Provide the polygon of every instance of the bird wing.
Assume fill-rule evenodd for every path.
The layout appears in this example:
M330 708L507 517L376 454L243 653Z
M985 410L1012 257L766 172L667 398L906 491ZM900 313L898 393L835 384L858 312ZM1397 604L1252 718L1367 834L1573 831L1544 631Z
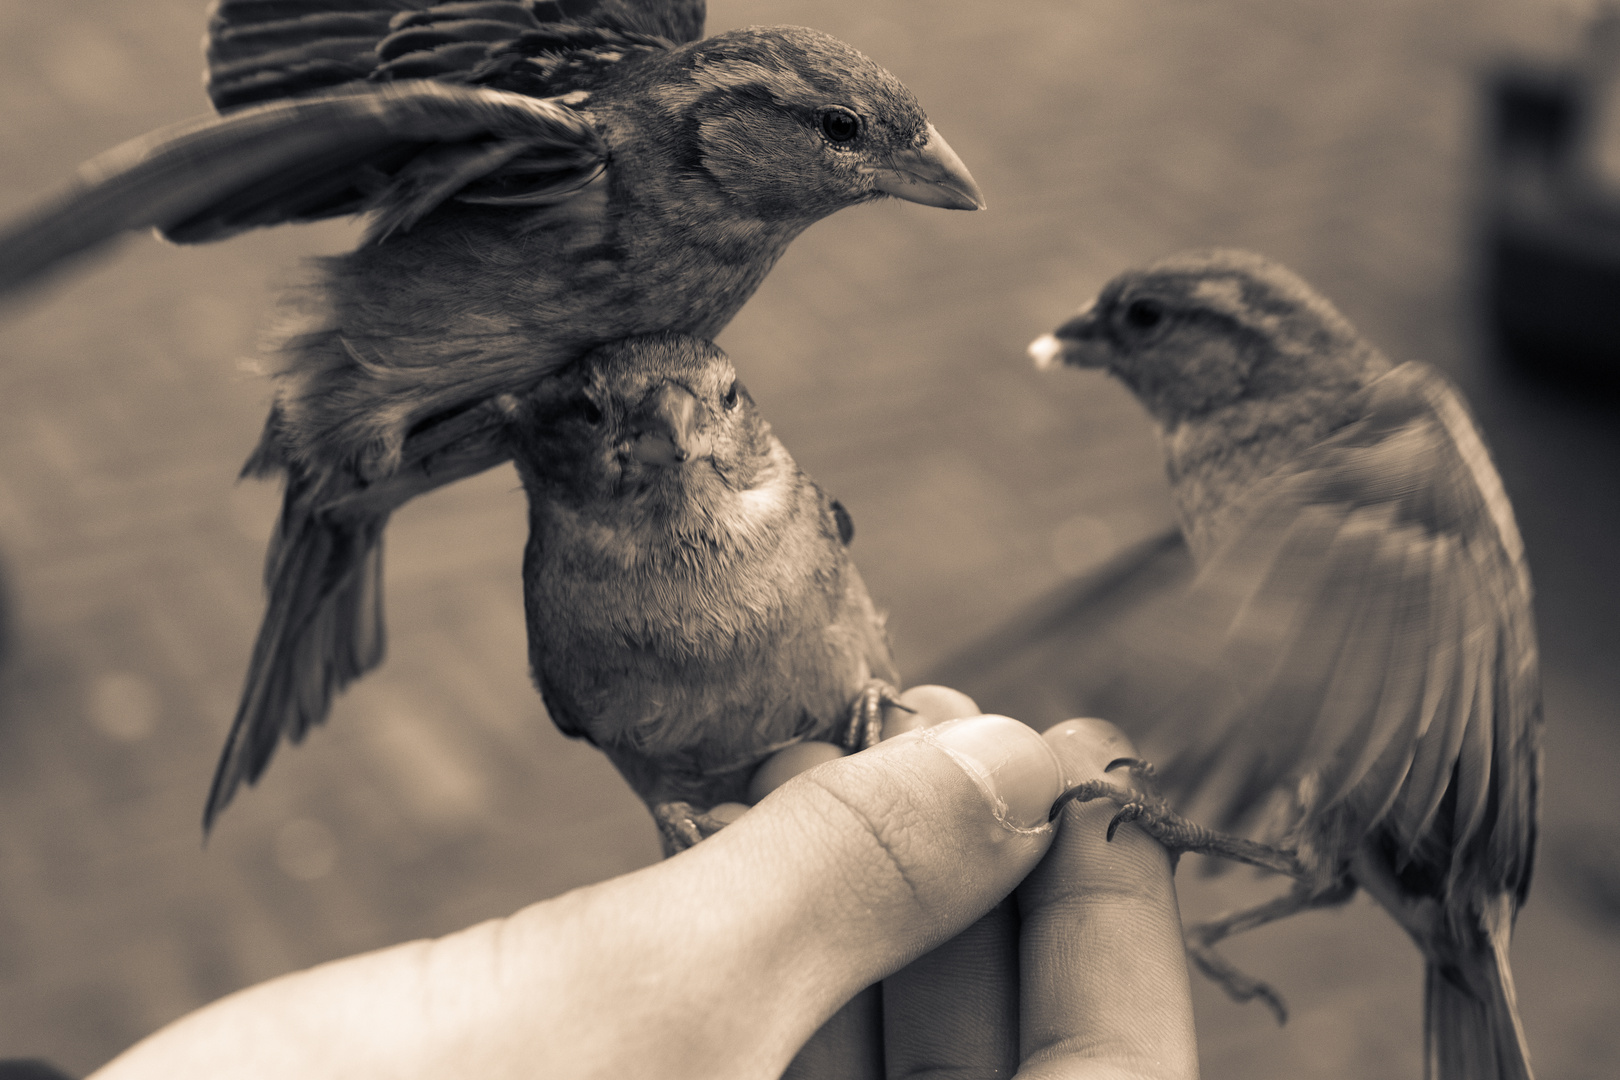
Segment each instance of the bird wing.
M447 200L532 208L564 201L585 188L606 167L607 151L589 118L560 97L596 85L628 56L663 51L702 32L702 0L515 3L499 1L429 5L403 0L340 0L341 8L314 0L219 0L209 21L207 90L222 115L189 121L134 140L88 162L70 184L0 231L0 294L25 286L64 261L128 230L152 228L179 243L212 242L252 228L374 211L367 243L407 229Z
M313 96L269 103L181 124L127 143L86 163L72 183L0 231L0 293L24 285L58 264L127 230L153 227L181 243L218 239L254 227L328 216L332 212L384 207L391 228L405 228L447 198L503 166L528 164L536 198L560 199L584 186L602 167L607 153L589 120L565 105L506 91L414 80L373 86L341 88Z
M1513 515L1493 465L1459 396L1431 369L1409 363L1380 378L1368 391L1364 418L1341 430L1247 496L1236 523L1173 612L1156 611L1149 636L1138 629L1139 690L1152 697L1152 683L1173 685L1147 741L1165 754L1163 781L1192 815L1227 829L1270 833L1304 819L1357 836L1381 820L1394 841L1396 860L1455 875L1472 859L1513 889L1527 883L1533 842L1539 699L1529 580Z
M527 35L552 39L555 53L608 51L616 46L595 30L623 36L620 47L634 34L680 44L703 36L704 0L528 0L490 0L437 4L407 0L218 0L210 16L207 40L207 90L216 107L223 110L255 102L302 95L350 83L385 78L467 78L496 52Z

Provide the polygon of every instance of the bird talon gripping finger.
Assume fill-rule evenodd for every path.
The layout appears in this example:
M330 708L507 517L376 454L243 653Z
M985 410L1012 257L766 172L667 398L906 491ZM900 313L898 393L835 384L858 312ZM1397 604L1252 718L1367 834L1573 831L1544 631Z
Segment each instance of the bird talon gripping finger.
M699 811L690 803L683 801L673 801L652 806L652 812L666 855L679 853L716 834L734 819L722 809L735 804L723 804L706 811Z
M1150 804L1136 820L1170 847L1239 859L1293 878L1290 894L1199 928L1194 958L1235 997L1260 997L1283 1017L1280 997L1213 956L1213 941L1302 911L1343 902L1363 887L1406 929L1425 957L1425 1052L1430 1080L1529 1080L1530 1065L1507 957L1514 916L1528 894L1538 816L1541 704L1528 568L1511 505L1461 396L1441 375L1418 363L1393 364L1296 275L1252 253L1215 251L1183 254L1115 277L1074 318L1030 346L1037 363L1104 369L1129 387L1159 427L1179 522L1199 574L1185 593L1143 612L1117 684L1140 715L1119 717L1161 748L1161 784L1180 806L1211 815L1218 833Z
M1148 807L1138 802L1132 802L1124 805L1113 815L1107 826L1105 835L1107 842L1112 842L1120 824L1135 822L1143 816Z
M904 702L895 687L882 679L871 679L851 707L851 716L844 744L852 753L867 749L881 741L884 723L884 709L894 708L911 715L918 711Z
M1141 759L1130 757L1122 757L1110 761L1105 767L1104 772L1113 772L1120 768L1128 768L1133 780L1145 790L1152 790L1152 786L1157 778L1157 771L1151 763Z
M1099 779L1082 782L1067 789L1055 800L1048 818L1055 821L1069 802L1083 803L1101 799L1109 799L1123 806L1137 799L1133 792L1123 790L1108 781Z

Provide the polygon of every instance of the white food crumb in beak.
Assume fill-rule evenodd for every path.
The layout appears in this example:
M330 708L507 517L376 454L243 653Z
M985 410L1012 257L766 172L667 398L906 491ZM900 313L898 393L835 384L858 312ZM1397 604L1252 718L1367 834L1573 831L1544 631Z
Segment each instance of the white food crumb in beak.
M1027 351L1039 370L1049 370L1058 364L1064 348L1061 342L1049 332L1029 344Z

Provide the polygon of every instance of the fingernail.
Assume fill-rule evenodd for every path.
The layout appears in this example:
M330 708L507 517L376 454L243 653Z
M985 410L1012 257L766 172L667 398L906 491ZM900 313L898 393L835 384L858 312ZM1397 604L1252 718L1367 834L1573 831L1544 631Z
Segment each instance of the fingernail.
M985 715L948 721L919 731L920 737L940 748L971 776L986 795L997 821L1015 831L1029 831L1047 827L1050 808L1063 788L1063 771L1050 746L1031 727L1005 716Z
M1077 718L1062 722L1048 729L1042 737L1059 760L1066 788L1097 779L1105 779L1124 790L1130 789L1128 776L1107 773L1107 765L1120 757L1136 757L1136 750L1128 737L1115 725L1097 718Z

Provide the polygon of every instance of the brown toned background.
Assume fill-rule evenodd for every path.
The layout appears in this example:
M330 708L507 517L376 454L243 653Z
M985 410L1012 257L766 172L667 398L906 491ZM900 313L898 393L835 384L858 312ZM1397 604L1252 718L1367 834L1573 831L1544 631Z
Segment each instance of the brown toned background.
M895 203L846 212L808 232L722 339L788 446L856 517L856 556L891 622L902 671L920 678L1048 591L1169 522L1157 451L1140 410L1100 375L1036 376L1021 351L1118 268L1192 244L1256 246L1296 266L1393 356L1433 361L1470 389L1518 507L1539 589L1549 721L1545 858L1513 948L1525 1023L1543 1080L1606 1075L1620 1051L1620 905L1610 887L1620 811L1615 543L1620 534L1620 434L1613 405L1520 380L1496 364L1479 324L1471 250L1479 71L1506 50L1552 54L1572 39L1573 15L1549 0L1011 0L1002 4L712 0L711 25L810 23L862 47L909 82L987 192L989 211L962 215ZM278 498L270 486L232 482L262 419L267 387L243 367L270 315L275 286L304 256L353 242L350 226L280 230L194 250L137 238L0 312L0 576L8 611L0 670L0 1056L44 1055L83 1073L163 1022L233 989L319 960L461 926L653 860L658 845L644 812L596 752L556 734L526 678L518 569L525 519L515 476L505 468L409 506L389 530L390 658L301 749L279 755L265 782L236 801L206 850L199 845L199 810L260 612L259 562ZM13 212L84 159L116 142L201 111L198 0L0 2L0 214ZM1196 987L1207 1077L1418 1077L1420 967L1416 952L1364 899L1241 939L1231 955L1288 992L1296 1014L1287 1028ZM1278 888L1237 876L1213 883L1183 876L1190 915Z

